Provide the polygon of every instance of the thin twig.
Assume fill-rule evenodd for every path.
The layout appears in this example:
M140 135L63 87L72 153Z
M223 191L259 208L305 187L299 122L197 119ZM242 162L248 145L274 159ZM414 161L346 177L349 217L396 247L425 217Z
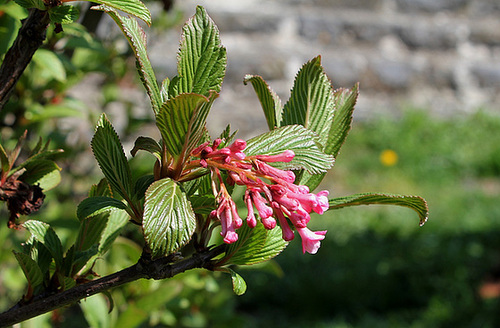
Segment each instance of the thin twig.
M0 315L0 327L6 327L29 319L61 307L77 302L82 299L110 289L142 278L159 280L170 278L178 274L194 268L204 268L211 269L211 260L225 251L225 245L221 245L208 251L201 253L196 253L191 257L175 263L169 263L172 257L166 257L155 260L145 261L141 260L136 264L129 267L118 272L90 282L76 286L60 293L37 299L31 303L21 305L17 305Z
M46 37L46 30L50 21L47 11L42 11L34 8L30 9L28 17L24 19L20 28L17 36L13 44L7 52L0 68L0 112L8 100L11 93L25 69L30 62L34 53L43 43Z

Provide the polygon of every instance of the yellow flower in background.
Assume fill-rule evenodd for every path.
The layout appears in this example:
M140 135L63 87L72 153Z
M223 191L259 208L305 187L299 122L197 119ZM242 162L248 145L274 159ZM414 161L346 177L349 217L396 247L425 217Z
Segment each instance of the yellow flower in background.
M382 151L379 158L380 158L380 162L385 166L393 166L397 164L398 160L398 156L396 152L392 150L388 149Z

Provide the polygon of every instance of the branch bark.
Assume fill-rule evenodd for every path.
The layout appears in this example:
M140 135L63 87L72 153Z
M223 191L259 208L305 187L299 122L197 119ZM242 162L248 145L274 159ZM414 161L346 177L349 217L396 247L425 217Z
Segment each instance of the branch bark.
M46 30L50 22L48 12L34 9L30 9L28 17L24 19L21 27L13 44L7 52L0 68L0 112L8 100L11 93L25 69L31 60L34 53L43 43L46 37Z
M22 305L17 305L0 315L0 327L6 327L29 319L53 310L76 302L84 298L89 297L100 292L105 291L142 278L159 280L170 278L178 274L194 268L202 268L213 269L211 260L225 251L225 246L224 244L202 253L196 253L191 257L175 263L170 263L172 257L165 257L154 260L140 259L136 264L111 275L83 284L74 287L70 289L57 294L53 294L46 297L40 298L30 303Z

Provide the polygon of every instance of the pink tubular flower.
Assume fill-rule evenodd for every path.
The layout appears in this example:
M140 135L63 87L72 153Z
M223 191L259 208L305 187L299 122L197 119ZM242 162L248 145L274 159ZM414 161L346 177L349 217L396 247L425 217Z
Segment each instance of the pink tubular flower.
M321 191L316 194L311 193L307 186L294 184L296 176L293 172L276 168L267 163L291 162L295 155L293 151L287 150L280 154L272 155L251 155L247 157L244 152L248 144L243 139L237 139L230 145L219 149L224 140L217 139L211 144L205 143L195 148L190 154L195 158L189 166L190 171L198 165L210 170L213 178L212 184L219 206L210 215L211 219L221 221L221 235L225 243L233 243L239 239L236 230L242 226L243 222L239 215L235 204L227 190L226 185L240 185L246 187L244 200L247 210L246 223L251 228L256 228L258 218L264 227L269 230L274 229L278 222L282 231L282 237L286 242L294 239L294 230L297 230L302 240L303 252L314 254L318 251L321 242L325 237L326 231L318 231L314 232L308 229L307 225L311 218L310 213L314 212L321 214L329 208L328 197L328 191ZM228 174L225 181L220 171L224 171ZM254 214L256 209L258 217Z
M295 155L293 151L289 150L287 150L283 152L283 153L275 155L256 155L255 157L259 160L266 162L289 162L293 159Z
M329 192L327 190L323 190L316 194L317 200L317 206L313 207L314 212L318 213L319 214L323 214L324 212L325 211L329 209L329 204L327 196L329 195Z
M292 183L295 181L295 174L291 171L286 171L275 168L261 161L256 160L255 163L258 171L263 174L272 177L281 179L287 182Z
M302 239L302 243L303 253L307 252L311 254L315 254L320 247L320 241L324 239L327 231L318 231L314 232L306 228L297 228L297 230Z

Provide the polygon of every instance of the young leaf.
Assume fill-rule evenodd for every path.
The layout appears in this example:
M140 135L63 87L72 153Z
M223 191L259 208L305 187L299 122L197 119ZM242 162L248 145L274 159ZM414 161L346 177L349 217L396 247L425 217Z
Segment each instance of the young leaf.
M104 6L94 7L92 9L102 10L103 7L109 7L112 11L112 9L116 9L122 11L138 18L146 22L150 27L151 23L151 14L147 7L139 0L93 0L91 1L102 5Z
M285 125L300 124L312 131L316 132L319 142L324 145L329 132L334 110L333 95L332 86L321 65L321 57L319 56L304 64L296 76L289 101L284 106L281 126Z
M161 162L162 158L161 151L162 153L161 146L153 138L140 136L136 140L133 148L131 151L131 156L135 156L139 150L142 150L150 152L152 154Z
M110 212L116 210L126 210L128 206L121 201L113 198L102 196L96 197L90 197L85 199L78 205L77 212L77 216L80 220L100 214Z
M154 72L147 54L147 37L143 30L135 19L130 17L123 17L111 7L104 5L93 7L93 9L101 10L107 12L118 25L120 27L132 48L136 57L138 72L150 99L154 113L157 114L162 103L162 99L159 87ZM118 4L124 1L95 1L101 3L105 3L112 2ZM137 2L133 0L128 0L127 2Z
M100 239L98 250L98 255L102 255L105 254L115 240L119 235L122 229L129 221L129 217L126 212L122 211L116 211L111 213L110 212L107 222L106 226L104 230Z
M282 119L282 112L283 110L280 98L269 86L264 80L261 76L253 75L246 75L244 81L245 86L249 82L251 83L258 97L264 112L265 117L268 124L269 129L272 130L277 127L279 127Z
M61 5L53 7L48 10L50 21L54 23L67 24L71 23L77 20L79 16L79 11L76 6L66 5Z
M211 106L217 95L212 93L210 99L198 94L182 94L168 100L162 107L157 116L156 122L168 151L175 159L182 163L189 154L200 142L204 136L206 119L210 110Z
M104 114L103 114L98 122L94 136L92 139L91 144L94 155L104 175L111 186L115 190L125 199L130 199L132 182L131 181L131 172L120 141L119 138L111 124Z
M174 252L189 242L194 231L196 222L194 213L186 196L177 183L168 178L156 181L152 184L147 191L144 211L143 226L143 230L146 241L152 252L152 256L155 258L170 254Z
M37 263L28 255L26 254L13 251L14 254L28 282L29 288L33 288L42 283L43 281L43 275L41 270Z
M279 254L287 246L287 242L283 241L281 229L277 226L269 231L259 222L256 227L250 228L246 225L239 229L238 232L239 237L237 241L229 245L226 251L226 256L221 260L224 264L247 265L260 263L271 259Z
M178 76L170 81L169 92L171 97L184 93L195 93L208 96L210 91L220 92L227 61L225 48L221 46L218 29L203 7L198 6L196 10L196 14L188 20L183 29L180 48L178 58Z
M0 145L0 164L1 162L2 175L5 175L9 173L11 167L9 159L7 154L5 150L1 144Z
M15 0L16 3L22 7L27 8L27 9L34 8L44 11L47 9L43 0Z
M351 89L341 89L335 90L334 95L335 110L333 119L326 143L324 149L325 153L333 155L336 158L350 130L352 121L352 116L359 92L359 84L357 84Z
M30 220L23 223L24 227L29 230L29 231L35 239L41 243L48 249L55 261L57 267L61 267L63 260L63 250L61 242L59 238L56 234L54 230L46 223L39 221L34 220Z
M50 160L43 159L35 161L31 161L25 165L26 170L19 179L31 185L37 184L45 191L49 190L58 185L61 179L61 176L59 172L61 169L57 164Z
M315 142L316 134L300 125L287 125L273 130L251 139L247 141L247 146L244 153L248 156L257 155L274 155L279 154L287 150L292 150L295 154L294 159L288 163L277 162L272 165L282 169L304 169L312 174L316 174L324 172L332 167L334 160L333 156L326 154L320 150Z
M407 207L416 211L419 216L419 222L420 226L424 225L428 218L429 211L428 206L425 200L418 196L410 196L389 194L367 193L362 193L344 197L334 198L329 200L330 209L337 209L350 206L380 204L395 205Z
M229 268L227 268L227 269L231 275L232 284L233 290L234 293L239 296L243 295L246 291L247 287L245 280L237 273L233 270Z

